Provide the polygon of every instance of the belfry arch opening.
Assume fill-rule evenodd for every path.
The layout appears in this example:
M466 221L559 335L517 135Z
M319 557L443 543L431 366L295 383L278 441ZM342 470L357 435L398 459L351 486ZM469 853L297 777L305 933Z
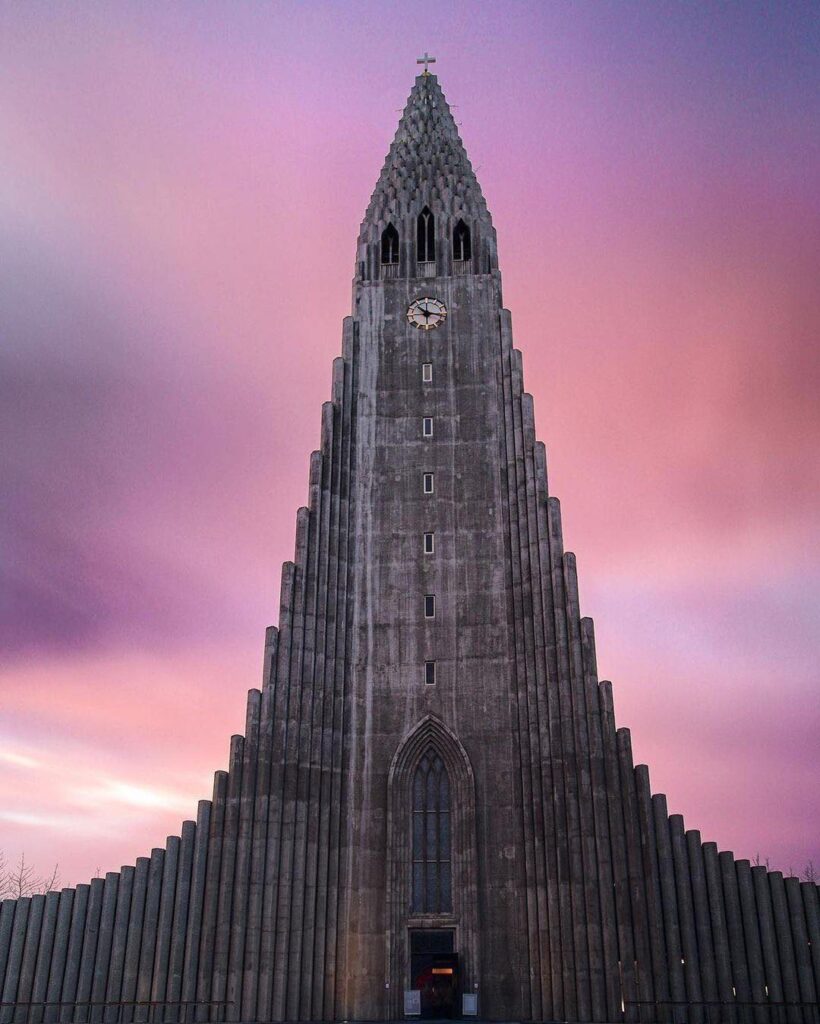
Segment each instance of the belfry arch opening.
M399 260L399 235L397 230L392 223L389 223L381 235L381 264L386 266L398 264Z
M466 262L472 258L471 237L470 227L460 218L453 231L453 260L459 262Z
M429 207L425 206L417 218L417 263L428 263L435 261L435 219Z

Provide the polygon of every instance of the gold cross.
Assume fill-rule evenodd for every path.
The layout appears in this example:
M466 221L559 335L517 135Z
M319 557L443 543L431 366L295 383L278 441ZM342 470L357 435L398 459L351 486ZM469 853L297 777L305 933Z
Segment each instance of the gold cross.
M421 57L417 59L417 64L424 64L424 68L423 75L429 75L428 64L436 62L436 58L431 56L425 51L425 54Z

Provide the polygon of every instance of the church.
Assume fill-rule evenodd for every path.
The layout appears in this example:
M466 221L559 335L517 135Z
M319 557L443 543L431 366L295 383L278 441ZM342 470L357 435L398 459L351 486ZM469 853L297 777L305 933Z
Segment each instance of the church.
M425 67L414 84L360 228L356 251L352 314L344 320L329 400L321 408L321 443L309 461L309 505L297 511L294 560L283 565L279 622L266 631L263 686L248 693L245 732L231 738L228 770L215 773L213 794L164 846L91 883L1 904L0 914L0 1024L69 1022L358 1021L446 1018L522 1021L817 1024L820 954L818 887L720 851L652 791L647 766L633 764L629 731L615 724L611 685L599 680L592 620L580 615L575 557L563 548L560 502L549 494L545 454L505 308L493 221L437 78Z

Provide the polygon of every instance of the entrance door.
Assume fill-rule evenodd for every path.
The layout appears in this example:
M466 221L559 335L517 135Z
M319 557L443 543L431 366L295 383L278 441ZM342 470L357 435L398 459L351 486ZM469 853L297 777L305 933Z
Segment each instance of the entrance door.
M458 955L454 950L454 932L450 930L419 930L410 931L411 971L411 987L421 992L421 1017L425 1019L440 1019L459 1017L458 995L459 991Z

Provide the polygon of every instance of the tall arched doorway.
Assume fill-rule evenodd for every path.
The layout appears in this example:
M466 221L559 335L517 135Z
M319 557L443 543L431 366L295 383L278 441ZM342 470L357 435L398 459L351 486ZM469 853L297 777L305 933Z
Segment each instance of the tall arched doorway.
M434 716L427 716L401 741L391 764L388 783L387 955L390 1017L399 1020L404 1014L404 991L419 991L422 1016L461 1016L462 995L477 993L479 979L474 778L468 755L452 730Z

